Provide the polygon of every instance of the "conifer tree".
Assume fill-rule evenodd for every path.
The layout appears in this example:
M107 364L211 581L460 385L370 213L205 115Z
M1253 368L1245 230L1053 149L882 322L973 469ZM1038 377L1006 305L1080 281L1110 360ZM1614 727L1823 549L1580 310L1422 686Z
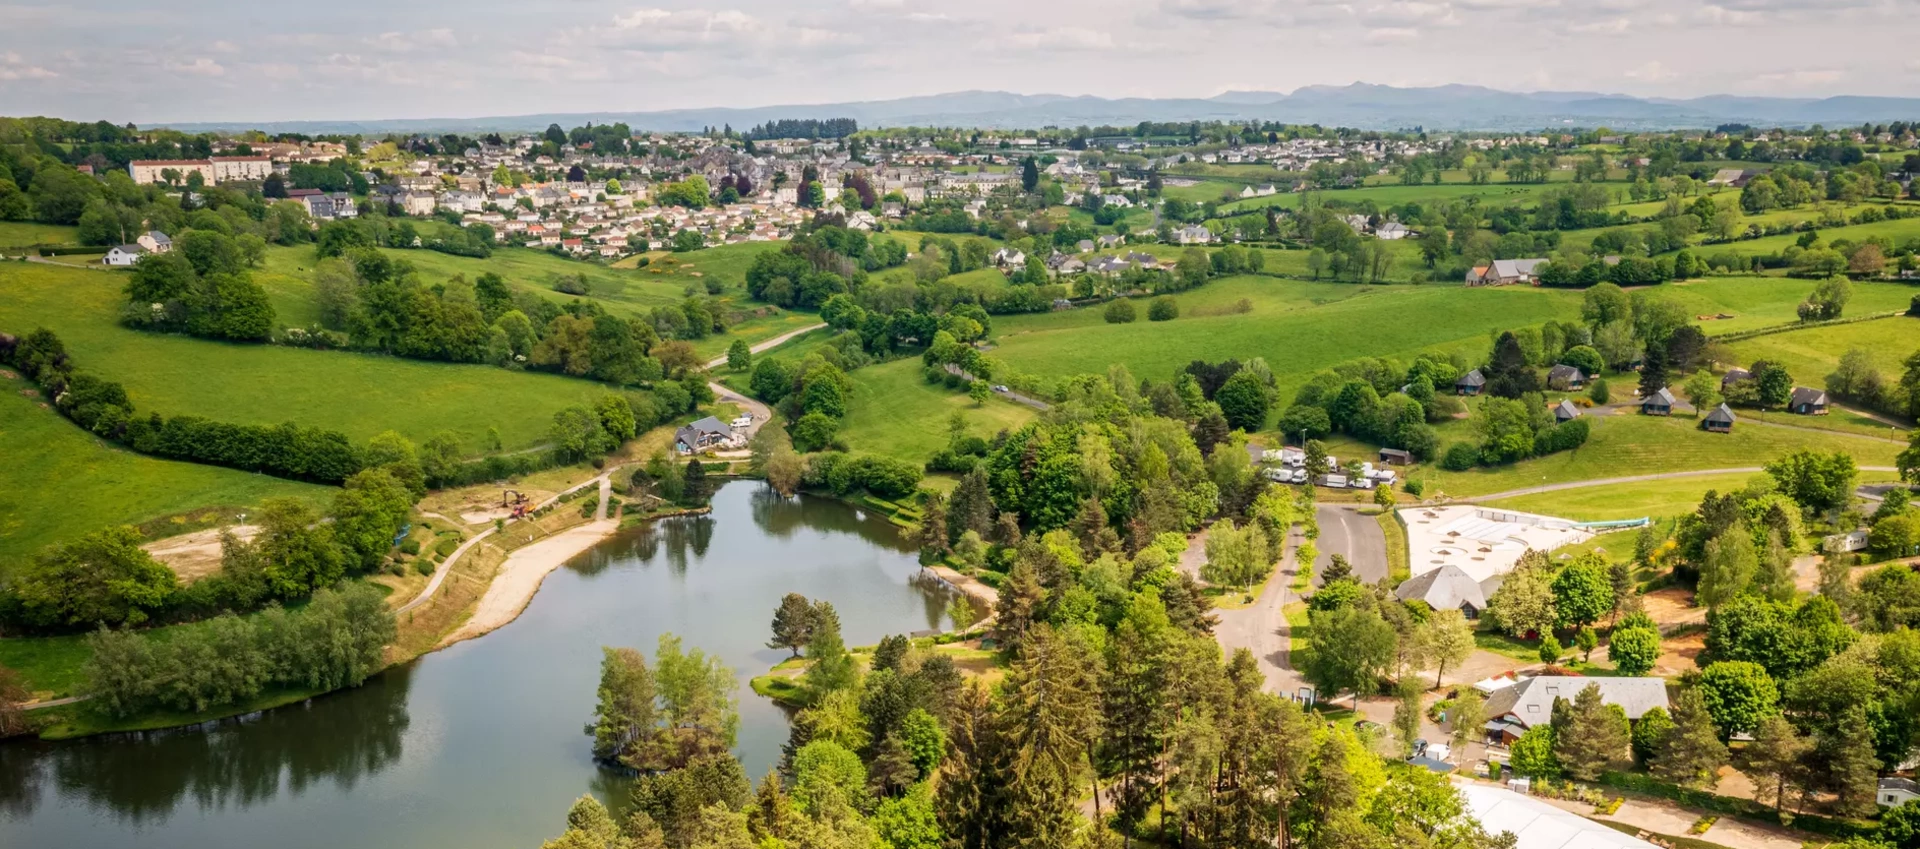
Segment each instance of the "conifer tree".
M1571 706L1567 727L1556 736L1556 755L1564 770L1576 779L1595 781L1614 762L1626 756L1629 743L1629 727L1623 714L1604 704L1598 684L1589 684L1578 693Z
M1712 787L1718 783L1718 770L1728 762L1728 751L1718 736L1701 693L1696 687L1682 691L1673 706L1671 726L1661 740L1650 765L1652 773L1665 780L1689 787Z

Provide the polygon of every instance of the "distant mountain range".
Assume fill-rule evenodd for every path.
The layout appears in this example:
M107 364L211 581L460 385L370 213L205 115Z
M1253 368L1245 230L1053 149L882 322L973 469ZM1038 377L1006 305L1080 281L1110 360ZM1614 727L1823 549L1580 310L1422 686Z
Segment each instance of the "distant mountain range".
M770 120L851 117L864 126L936 126L1005 129L1110 125L1127 127L1141 122L1265 120L1385 130L1505 131L1604 126L1625 130L1710 128L1727 122L1763 126L1841 126L1920 119L1920 98L1843 96L1813 99L1717 95L1690 99L1643 98L1593 92L1509 92L1468 85L1408 88L1357 83L1346 86L1310 86L1291 92L1233 91L1209 98L1118 98L970 91L875 101L734 108L707 108L641 112L560 113L470 118L169 123L161 125L194 132L258 129L270 132L346 133L535 131L557 123L564 127L623 122L637 130L685 132L730 125L738 131Z

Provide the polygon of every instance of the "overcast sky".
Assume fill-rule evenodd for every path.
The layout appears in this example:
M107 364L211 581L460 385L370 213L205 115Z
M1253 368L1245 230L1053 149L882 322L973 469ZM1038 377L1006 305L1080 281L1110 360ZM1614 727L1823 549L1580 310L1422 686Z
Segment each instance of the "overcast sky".
M1589 90L1646 96L1920 94L1920 0L971 0L740 0L698 5L669 0L521 2L490 0L323 0L319 2L70 0L42 5L0 5L0 113L139 122L460 117L872 100L971 89L1109 96L1204 97L1235 89L1290 91L1305 85L1364 82L1409 86L1463 83L1513 90Z

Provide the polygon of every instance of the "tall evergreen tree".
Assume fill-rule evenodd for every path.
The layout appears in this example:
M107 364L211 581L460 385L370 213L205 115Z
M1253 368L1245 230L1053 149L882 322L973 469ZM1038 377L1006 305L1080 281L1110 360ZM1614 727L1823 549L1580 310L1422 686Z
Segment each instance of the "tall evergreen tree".
M1712 787L1718 783L1718 770L1728 762L1728 750L1719 738L1699 688L1689 688L1682 691L1673 706L1671 726L1660 742L1650 766L1653 773L1664 780L1690 787Z
M1804 786L1806 775L1805 763L1813 749L1812 742L1798 733L1783 716L1775 714L1762 721L1754 736L1754 742L1744 748L1737 759L1739 769L1755 782L1757 800L1764 803L1770 799L1776 811L1782 811L1790 791Z
M801 648L807 645L811 638L815 613L812 603L804 596L798 593L786 593L776 611L771 625L773 638L767 645L768 649L788 648L794 657L798 657Z
M1030 628L1005 682L1005 698L996 715L1010 751L1010 773L1007 788L1007 843L1017 846L1048 847L1069 845L1083 821L1076 804L1085 790L1077 781L1098 721L1095 699L1097 695L1097 662L1078 641L1043 624Z
M949 755L938 788L936 811L939 824L952 849L1000 849L1001 836L1008 833L1007 808L1004 797L1009 779L1009 751L995 721L994 706L987 690L977 680L969 682L956 700L948 724Z
M1530 364L1515 334L1510 332L1503 332L1496 341L1492 357L1486 370L1487 392L1501 398L1518 399L1526 393L1541 391L1539 376Z
M634 756L656 732L655 685L643 655L635 649L605 647L594 720L584 731L595 740L592 749L595 759L631 767L637 766Z
M1627 757L1630 730L1624 714L1604 703L1597 684L1589 684L1579 692L1571 705L1566 728L1556 735L1556 755L1565 771L1576 779L1595 781L1612 763Z

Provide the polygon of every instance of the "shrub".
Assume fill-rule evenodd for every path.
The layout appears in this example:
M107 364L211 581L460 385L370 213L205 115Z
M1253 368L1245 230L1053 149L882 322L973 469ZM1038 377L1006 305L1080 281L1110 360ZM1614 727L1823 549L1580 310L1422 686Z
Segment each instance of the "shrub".
M1466 471L1477 465L1480 459L1480 453L1478 447L1470 443L1460 442L1449 446L1445 453L1441 462L1442 468L1451 471Z
M1148 317L1150 321L1167 321L1179 317L1179 306L1173 297L1163 295L1152 300L1148 310Z
M401 544L400 549L402 552L410 556L416 556L420 553L421 547L418 539L408 538Z
M1607 404L1610 399L1610 388L1607 381L1603 379L1596 379L1589 387L1589 398L1596 404Z
M1107 323L1131 323L1137 319L1137 313L1134 304L1129 300L1122 298L1110 302L1105 309L1104 318Z
M422 559L414 561L414 568L417 573L423 576L431 575L435 570L434 565L426 560Z

